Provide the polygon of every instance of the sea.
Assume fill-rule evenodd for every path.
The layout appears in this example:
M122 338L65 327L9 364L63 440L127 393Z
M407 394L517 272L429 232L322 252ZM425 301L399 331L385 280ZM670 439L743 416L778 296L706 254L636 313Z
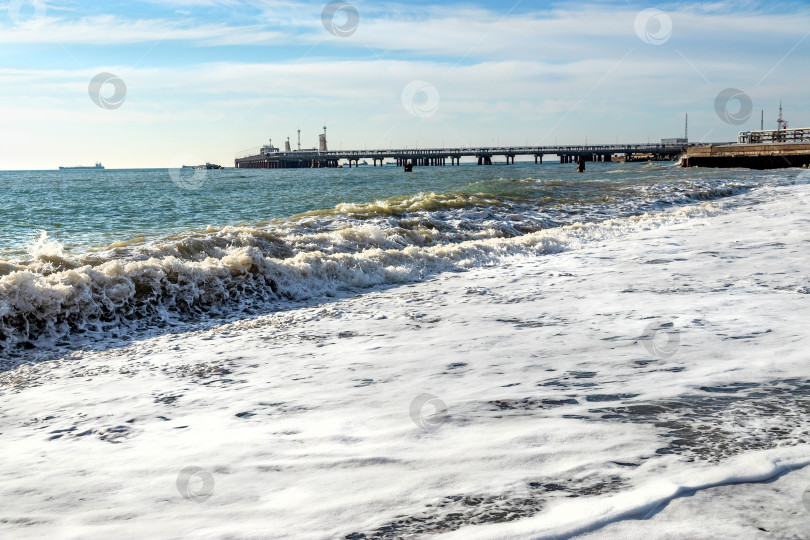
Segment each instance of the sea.
M571 165L519 163L513 165L418 167L411 174L392 166L344 169L226 170L155 169L0 172L0 347L5 351L49 348L115 339L130 339L145 330L181 330L184 324L277 310L295 303L387 285L422 280L434 274L492 264L521 248L497 241L570 225L658 212L680 206L734 196L767 185L791 184L801 172L685 169L669 162L589 164L585 174L577 174Z
M443 167L280 170L133 170L1 172L0 181L0 538L198 538L338 539L806 538L810 522L810 381L807 370L810 306L810 170L682 169L672 162L620 163L588 163L584 174L558 163Z

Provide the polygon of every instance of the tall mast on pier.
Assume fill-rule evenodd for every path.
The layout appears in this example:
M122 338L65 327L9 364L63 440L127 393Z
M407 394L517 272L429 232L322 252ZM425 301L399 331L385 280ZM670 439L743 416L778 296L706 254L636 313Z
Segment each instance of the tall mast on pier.
M686 113L685 118L685 124L684 139L688 141L688 113Z
M783 112L781 100L780 101L779 112L779 116L777 122L777 130L779 131L787 129L788 125L787 121L783 119Z
M301 132L300 127L297 131L298 137L297 146L299 152L301 149L301 143L300 134Z

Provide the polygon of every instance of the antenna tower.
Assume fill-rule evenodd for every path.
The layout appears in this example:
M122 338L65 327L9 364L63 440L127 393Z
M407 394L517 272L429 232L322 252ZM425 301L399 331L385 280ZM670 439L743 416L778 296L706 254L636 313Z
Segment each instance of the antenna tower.
M685 124L684 139L688 141L688 113L686 113L685 118Z
M788 128L788 123L787 121L783 119L783 114L781 99L780 101L779 112L779 116L777 122L777 130L779 131L784 130Z

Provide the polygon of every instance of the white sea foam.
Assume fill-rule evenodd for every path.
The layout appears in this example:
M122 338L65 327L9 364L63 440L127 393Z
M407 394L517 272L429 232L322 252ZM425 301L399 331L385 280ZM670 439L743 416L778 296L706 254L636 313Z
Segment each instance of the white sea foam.
M596 223L581 223L504 238L496 231L469 235L472 239L441 243L429 242L431 232L417 227L406 234L399 228L385 228L373 223L344 223L333 231L306 233L299 228L289 229L283 237L270 231L241 227L228 227L217 233L188 237L139 249L121 257L114 253L90 263L67 258L61 245L49 240L44 232L31 249L32 262L16 267L0 278L0 301L6 306L0 318L0 343L9 347L25 342L51 343L76 331L104 333L125 330L142 324L199 314L226 314L254 304L276 301L298 301L342 291L417 280L438 272L465 269L498 262L514 255L554 253L589 242L595 242L641 228L653 227L706 215L713 211L705 205L670 212L607 220Z
M247 311L278 309L287 303L409 281L417 281L440 272L474 268L517 255L557 252L585 242L606 238L635 226L631 216L668 207L744 194L754 186L713 178L673 182L584 180L575 186L556 181L525 178L516 180L498 179L471 185L464 190L445 193L426 192L360 204L341 204L334 208L248 226L210 227L202 232L176 234L155 242L137 238L116 240L106 248L72 253L42 231L24 260L0 260L0 348L10 350L25 346L48 346L68 340L106 339L157 325L236 316ZM676 213L662 219L679 219Z
M57 259L61 259L65 257L64 246L57 241L49 238L47 231L41 230L38 237L28 245L28 253L32 258L40 260Z
M449 538L555 538L575 534L639 536L676 536L684 522L708 521L714 537L732 537L754 518L775 512L747 492L740 500L733 482L758 483L786 470L801 476L810 455L810 381L806 380L807 304L808 185L743 194L741 209L730 211L716 202L660 214L582 224L506 239L470 240L461 244L292 255L278 288L344 281L358 265L369 264L362 276L443 260L497 261L497 265L249 319L181 335L165 335L97 353L84 352L0 374L3 456L0 466L0 499L15 502L0 514L0 533L18 537L102 538L111 536L329 538L445 535ZM787 534L806 521L799 480L792 480L789 498L783 495L778 530ZM642 344L652 321L659 330L680 332L675 354L657 354ZM226 250L228 269L253 266L250 249ZM688 506L690 517L680 509L691 489L708 499L705 506ZM191 466L207 471L193 486L177 489ZM747 422L729 421L730 411L746 411ZM425 430L418 419L442 412ZM151 273L156 262L136 261ZM771 416L784 419L774 431Z

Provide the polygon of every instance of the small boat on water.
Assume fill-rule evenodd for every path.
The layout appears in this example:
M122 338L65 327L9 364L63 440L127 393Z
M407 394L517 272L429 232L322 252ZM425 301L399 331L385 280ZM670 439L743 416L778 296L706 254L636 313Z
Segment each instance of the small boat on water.
M98 162L93 166L59 166L59 170L102 170L106 168L99 162Z
M209 163L208 162L204 165L198 165L194 167L195 169L202 170L217 170L225 168L221 165Z

